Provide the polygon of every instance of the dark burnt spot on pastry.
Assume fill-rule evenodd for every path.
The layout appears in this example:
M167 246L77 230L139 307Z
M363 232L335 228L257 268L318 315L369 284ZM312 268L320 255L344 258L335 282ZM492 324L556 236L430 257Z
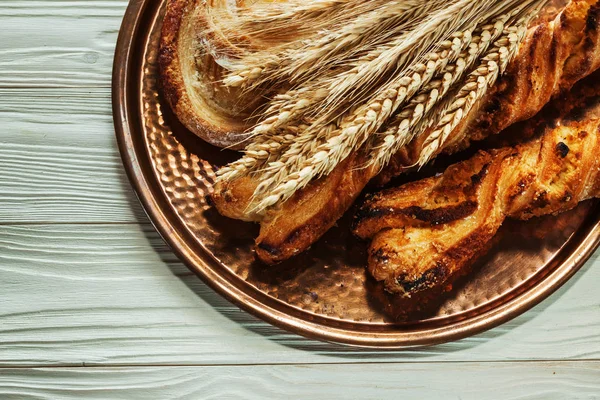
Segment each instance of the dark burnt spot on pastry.
M567 191L563 197L561 202L568 203L573 200L573 195L569 192Z
M535 180L535 174L527 174L526 176L522 177L519 181L511 190L508 195L507 204L508 207L511 207L517 197L521 196L531 185Z
M471 183L475 185L480 184L483 178L480 174L475 174L471 176Z
M532 204L532 209L539 208L543 208L549 205L550 201L548 197L548 192L545 190L541 190L543 191L538 192L534 198L534 200Z
M584 139L588 137L589 133L587 131L583 130L580 130L578 134L578 138L583 140Z
M490 166L490 163L486 163L478 173L471 176L471 184L477 187L482 183L484 177L488 174Z
M559 24L560 22L560 28L563 29L563 30L568 28L569 20L568 22L567 14L563 12L564 13L560 13Z
M467 201L454 206L443 207L435 209L424 209L416 206L410 207L402 211L406 215L422 221L427 222L433 225L445 224L456 220L464 218L472 214L477 208L479 204L475 201Z
M432 268L423 273L419 278L410 280L406 274L401 275L396 278L397 285L401 288L404 293L408 294L426 290L436 285L436 283L445 279L447 274L446 269L443 263L438 262L435 267Z
M492 122L489 119L485 118L478 121L478 128L487 130L488 129L492 126Z
M262 242L261 242L256 245L259 249L264 251L275 258L281 255L281 249L278 247L269 245L269 244Z
M492 97L487 103L485 108L485 112L488 113L495 113L499 111L500 111L501 105L502 104L500 98L497 96L492 96Z
M388 208L370 207L367 206L361 207L355 216L355 222L354 220L355 225L356 225L365 220L370 219L374 219L379 218L398 213L398 211L394 211L395 209Z
M535 179L535 174L528 174L528 175L519 180L518 184L516 186L515 197L524 193L527 188L532 184Z
M569 147L563 142L559 142L556 146L556 150L558 154L561 158L566 158L568 155L570 151Z
M235 202L235 198L232 194L230 190L226 190L222 195L223 200L227 203L231 203Z
M598 25L600 18L600 4L597 3L590 6L586 20L586 32L592 33L597 31Z
M355 223L357 225L371 219L376 219L390 216L403 217L414 219L434 225L445 224L460 219L465 218L473 213L477 210L478 204L476 201L466 201L456 205L431 209L425 209L417 206L413 206L400 209L392 207L378 208L362 208L357 215Z
M303 230L308 229L309 229L309 226L305 226L303 227L295 230L289 234L286 238L284 242L284 245L291 244L301 237L302 233Z
M506 99L513 94L517 92L519 88L518 83L518 79L511 75L510 79L505 79L504 82L505 86L503 91L502 92L498 92L498 95L502 97L502 103L506 105Z
M371 251L371 256L375 262L379 264L383 264L387 263L390 259L390 257L388 251L384 248L379 248L375 251Z

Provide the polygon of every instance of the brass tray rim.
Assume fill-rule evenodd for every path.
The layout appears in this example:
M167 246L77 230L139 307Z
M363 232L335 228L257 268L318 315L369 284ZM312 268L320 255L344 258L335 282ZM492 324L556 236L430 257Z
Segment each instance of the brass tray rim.
M165 210L160 206L157 196L165 196L162 192L152 188L154 174L150 169L150 178L140 158L139 150L134 143L135 121L140 118L136 108L131 106L127 88L130 75L135 77L135 70L131 67L135 57L134 43L139 39L142 19L152 0L131 0L126 10L117 41L113 66L112 91L113 118L118 146L128 178L137 196L154 227L182 262L216 292L242 309L278 327L309 338L357 347L396 350L428 346L461 339L477 334L505 323L535 306L552 294L574 275L589 259L600 245L600 218L594 222L587 233L566 258L549 273L519 294L496 307L491 308L477 315L444 326L421 330L386 332L364 332L332 326L325 326L280 310L275 305L295 308L261 293L267 299L263 302L237 286L233 280L219 274L210 266L217 261L204 249L200 255L189 246L193 236L178 218L169 218L166 213L173 210ZM302 310L295 310L297 314L303 314Z

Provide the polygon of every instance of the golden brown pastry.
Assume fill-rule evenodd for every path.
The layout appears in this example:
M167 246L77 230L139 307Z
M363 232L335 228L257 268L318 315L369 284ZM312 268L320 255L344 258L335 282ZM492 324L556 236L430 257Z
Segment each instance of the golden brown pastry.
M570 88L574 83L588 75L600 66L600 57L598 31L600 24L598 0L573 0L554 20L544 22L530 30L527 40L505 76L496 87L492 96L469 118L474 124L473 128L460 127L451 135L452 139L444 149L451 151L466 147L471 140L478 140L492 133L496 133L515 122L529 118L543 107L551 98ZM233 218L253 221L261 224L261 232L256 241L258 257L267 264L277 263L305 250L317 240L344 214L367 184L380 172L374 168L362 169L366 155L361 153L352 155L329 175L311 184L277 209L272 210L264 217L247 215L247 206L258 182L251 177L216 186L213 198L215 205L222 215ZM400 151L391 164L377 179L378 183L383 183L405 170L406 166L413 165L420 148L420 139Z
M600 84L596 84L596 96L591 99L593 104L580 121L564 119L555 120L553 126L547 126L541 136L525 144L487 152L481 151L471 159L452 166L441 175L409 184L377 194L367 201L356 217L355 234L363 238L373 238L369 250L368 270L378 281L382 281L389 292L409 296L420 292L442 288L456 276L461 274L471 261L483 251L506 218L526 220L538 216L560 213L572 209L580 202L600 195Z

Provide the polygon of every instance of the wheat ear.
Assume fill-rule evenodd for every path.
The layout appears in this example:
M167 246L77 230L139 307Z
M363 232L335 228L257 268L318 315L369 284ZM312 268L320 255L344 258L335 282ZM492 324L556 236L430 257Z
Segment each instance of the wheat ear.
M474 108L478 101L482 99L489 89L506 69L509 63L515 56L526 34L529 17L521 20L515 25L507 28L501 38L495 42L494 46L482 60L478 68L470 74L465 84L460 90L450 107L445 111L440 121L425 141L417 164L424 165L441 150L454 130Z
M344 159L355 149L361 146L371 133L377 130L399 106L409 99L421 88L426 85L435 74L448 66L448 60L455 60L462 48L459 44L471 44L468 40L454 36L455 46L450 52L451 56L444 58L444 62L428 62L424 69L424 75L415 74L411 77L404 77L394 85L388 86L381 96L367 106L359 108L347 118L343 120L340 129L326 130L334 133L328 137L321 136L318 140L305 141L301 144L291 146L274 168L265 169L262 180L255 192L255 196L258 200L253 211L260 212L277 203L284 201L315 178L330 173L340 161ZM450 74L451 66L444 80L437 81L428 93L416 98L400 117L404 117L395 134L401 133L400 141L406 141L410 136L410 128L415 126L422 118L424 114L432 109L440 97L446 94L453 82L457 82L465 71L466 65L464 60L455 66L454 75ZM492 39L492 35L487 31L483 45L472 53L468 61L471 65L484 51ZM493 37L497 38L502 32L504 25L509 16L499 18L494 27ZM494 50L483 59L485 63L489 58L490 86L497 77L492 79L494 70ZM501 64L505 68L510 56ZM449 111L456 107L456 102L450 106ZM481 67L473 73L484 72ZM495 44L504 44L503 39ZM499 53L505 54L501 47ZM470 30L466 36L470 39Z

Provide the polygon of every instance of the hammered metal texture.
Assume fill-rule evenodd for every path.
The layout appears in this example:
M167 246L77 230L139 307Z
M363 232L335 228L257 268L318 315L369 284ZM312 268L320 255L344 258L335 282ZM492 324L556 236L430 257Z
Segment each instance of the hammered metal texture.
M220 263L260 291L308 313L335 320L367 323L372 328L386 326L405 327L431 321L443 325L467 315L474 315L533 285L530 281L552 266L558 252L581 226L593 208L593 203L582 204L578 209L558 217L549 217L525 223L511 222L503 227L488 255L478 262L473 271L444 301L435 312L426 319L395 323L378 300L381 294L365 273L365 244L354 239L350 233L348 217L344 219L306 253L282 265L266 268L255 261L252 248L258 230L255 226L221 217L207 203L204 197L211 192L215 176L213 166L226 162L235 156L204 143L183 128L170 112L161 98L157 80L157 52L161 15L151 27L142 67L143 75L141 97L145 138L149 155L157 178L172 207L200 245L209 251Z

